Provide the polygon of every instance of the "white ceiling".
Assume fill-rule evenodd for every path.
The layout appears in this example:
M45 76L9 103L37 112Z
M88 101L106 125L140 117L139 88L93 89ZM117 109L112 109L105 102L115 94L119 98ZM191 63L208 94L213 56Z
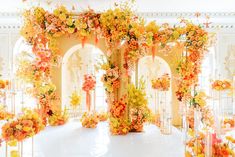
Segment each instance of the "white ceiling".
M234 12L235 10L235 0L136 0L136 2L135 9L139 12ZM0 0L1 3L0 8L0 12L10 12L21 11L25 8L27 8L32 6L39 5L48 8L52 8L59 4L63 4L67 6L68 8L72 8L72 6L75 6L78 10L83 10L87 8L89 6L94 9L98 11L100 11L104 10L113 6L114 2L120 3L118 2L124 1L122 0L23 0L26 1L20 0ZM51 2L50 6L47 2Z

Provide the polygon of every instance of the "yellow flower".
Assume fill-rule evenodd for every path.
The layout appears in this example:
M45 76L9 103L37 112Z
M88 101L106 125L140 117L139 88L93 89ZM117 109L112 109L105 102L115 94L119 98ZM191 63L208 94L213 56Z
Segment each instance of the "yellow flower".
M17 146L17 141L15 140L11 140L13 141L9 141L7 144L12 147Z
M20 125L16 125L16 128L19 130L23 129L22 128L22 126Z
M79 95L78 94L75 90L70 97L70 103L72 107L78 107L76 106L80 105L81 101L81 96Z
M10 157L20 157L20 155L18 151L14 150L12 150L10 154L11 154Z
M23 127L23 130L27 132L28 132L32 129L29 127Z

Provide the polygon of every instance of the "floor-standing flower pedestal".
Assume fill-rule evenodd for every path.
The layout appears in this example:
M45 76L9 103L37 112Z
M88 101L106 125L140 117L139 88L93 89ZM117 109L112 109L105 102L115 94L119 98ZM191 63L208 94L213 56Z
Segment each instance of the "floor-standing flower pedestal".
M170 112L171 112L169 106L169 102L167 100L167 91L161 91L160 94L160 108L159 106L160 110L160 129L162 134L168 134L168 135L172 133L171 115Z

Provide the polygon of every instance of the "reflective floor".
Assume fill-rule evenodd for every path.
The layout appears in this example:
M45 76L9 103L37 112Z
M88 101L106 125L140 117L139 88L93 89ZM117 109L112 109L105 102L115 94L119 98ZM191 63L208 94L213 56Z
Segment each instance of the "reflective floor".
M80 122L70 122L64 126L56 127L48 127L38 135L34 139L34 148L35 150L34 157L183 157L184 155L183 151L184 149L181 132L175 128L173 128L173 135L164 135L160 134L160 130L156 126L152 125L146 125L143 133L131 133L125 136L114 136L110 135L108 125L106 122L99 123L97 129L90 129L82 128ZM27 157L31 156L30 151L31 148L30 145L31 140L24 142L24 156L22 157Z

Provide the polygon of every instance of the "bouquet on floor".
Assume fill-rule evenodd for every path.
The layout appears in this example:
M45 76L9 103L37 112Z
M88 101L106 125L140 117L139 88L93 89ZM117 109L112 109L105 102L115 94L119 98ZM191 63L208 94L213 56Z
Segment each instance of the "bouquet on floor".
M126 120L123 116L122 118L118 118L110 117L110 122L109 127L110 125L110 131L112 134L113 135L125 135L129 132L130 128L130 124L128 120Z
M68 115L67 110L65 107L64 111L52 111L52 114L49 116L48 121L49 125L53 126L57 126L64 125L68 120Z
M104 122L102 121L107 121L108 117L108 113L106 112L100 112L102 113L98 113L98 116L97 114L99 121Z
M40 132L40 131L44 129L45 125L44 127L41 117L40 117L37 112L31 110L25 109L24 113L18 118L14 120L10 121L3 125L2 130L2 138L6 141L12 141L16 140L17 141L21 141L25 139L33 136Z
M83 127L88 128L96 128L99 121L99 118L96 113L91 113L85 112L82 116L81 120L82 124Z

